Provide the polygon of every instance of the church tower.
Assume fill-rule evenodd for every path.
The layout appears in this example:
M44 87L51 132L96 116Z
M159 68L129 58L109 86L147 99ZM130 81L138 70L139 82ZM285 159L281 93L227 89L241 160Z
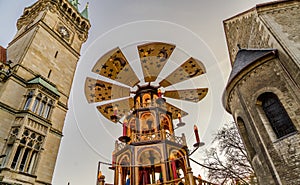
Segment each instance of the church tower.
M25 9L22 15L17 22L17 33L6 49L6 53L7 59L2 61L0 69L0 115L1 119L0 136L0 184L32 184L47 185L51 184L54 169L62 135L65 117L68 109L67 104L74 74L79 57L82 44L87 40L90 24L88 18L87 6L80 14L77 6L78 4L77 0L39 0L31 6Z
M245 145L249 159L255 171L259 184L278 185L300 184L300 137L299 133L300 129L300 54L299 50L300 42L300 23L299 1L286 0L284 1L278 1L257 5L256 7L235 16L224 21L224 26L230 58L232 66L232 70L225 91L223 99L226 110L231 113L236 123Z

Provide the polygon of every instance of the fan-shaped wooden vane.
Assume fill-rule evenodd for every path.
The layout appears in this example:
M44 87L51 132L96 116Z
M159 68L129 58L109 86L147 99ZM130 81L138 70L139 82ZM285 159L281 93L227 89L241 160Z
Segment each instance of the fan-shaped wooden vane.
M131 87L135 86L136 84L140 82L135 73L129 64L127 60L120 49L116 48L111 50L101 57L97 62L93 68L92 71L96 73L111 79L127 85Z
M170 91L165 91L164 96L167 97L182 100L194 102L196 103L203 99L206 95L208 91L208 88L199 88L197 89L178 90Z
M120 86L110 83L99 80L94 79L89 77L86 78L85 87L85 91L86 99L87 99L89 103L105 101L106 100L116 99L120 98L127 97L130 95L130 89L125 87Z
M154 43L150 43L138 46L139 55L142 67L145 82L151 82L155 81L169 58L175 48L175 45L163 43L156 42Z
M102 115L113 122L117 122L125 115L134 107L134 103L133 98L127 98L129 99L125 99L117 101L99 106L97 106L97 108Z
M166 107L167 111L172 113L172 119L178 119L178 114L180 114L182 118L183 117L188 115L188 113L177 107L171 104L166 102Z
M98 111L105 117L113 122L117 122L125 115L134 109L134 100L130 97L130 93L137 94L138 90L143 91L143 89L139 79L122 52L120 48L117 47L104 54L96 63L92 70L92 72L134 88L137 87L137 91L131 93L131 89L126 87L88 77L86 78L85 87L85 95L88 102L90 103L106 101L110 100L110 102L102 105L97 106ZM174 50L176 46L171 44L158 42L153 42L137 46L138 51L145 82L154 82L157 78ZM159 83L163 88L196 77L205 73L205 68L202 62L191 57ZM173 90L168 90L163 93L164 97L193 102L198 102L206 96L208 92L208 88L197 88L193 89ZM172 119L178 119L179 114L183 117L189 114L188 113L173 105L167 102L159 105L165 110L172 113ZM149 83L149 89L153 90L157 90L158 86L154 87Z
M206 72L204 66L200 61L195 59L191 57L186 61L179 67L175 70L163 80L159 83L162 87L166 87L192 78L196 77L205 73Z

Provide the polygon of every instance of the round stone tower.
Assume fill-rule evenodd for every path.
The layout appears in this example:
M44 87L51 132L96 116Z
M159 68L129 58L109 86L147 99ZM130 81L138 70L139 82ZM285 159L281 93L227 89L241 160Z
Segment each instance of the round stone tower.
M299 45L300 44L299 35L300 28L296 20L300 20L299 7L299 1L277 1L259 5L254 8L224 21L225 30L232 68L223 98L225 108L233 116L246 147L249 159L255 171L259 184L277 184L275 185L299 184L300 164L300 137L299 133L300 127L300 93L299 89L300 81L299 68L300 64Z

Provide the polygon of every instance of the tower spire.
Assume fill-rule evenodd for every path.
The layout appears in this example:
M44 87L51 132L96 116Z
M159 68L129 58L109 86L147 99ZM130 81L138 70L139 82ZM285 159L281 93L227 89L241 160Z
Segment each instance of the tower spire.
M81 13L81 14L84 18L88 19L88 8L89 2L87 2L85 8Z

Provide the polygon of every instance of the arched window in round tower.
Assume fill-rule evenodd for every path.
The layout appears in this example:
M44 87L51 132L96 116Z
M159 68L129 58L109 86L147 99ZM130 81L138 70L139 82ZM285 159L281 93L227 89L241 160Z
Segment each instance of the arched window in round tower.
M296 132L296 129L289 116L284 107L277 96L274 93L268 92L262 94L258 97L258 101L262 108L277 138L280 138L285 136L294 132Z
M236 122L237 122L238 129L242 137L244 143L248 152L248 154L251 162L253 158L256 154L256 152L254 148L253 141L249 138L251 138L250 133L247 128L245 123L241 117L238 117Z

